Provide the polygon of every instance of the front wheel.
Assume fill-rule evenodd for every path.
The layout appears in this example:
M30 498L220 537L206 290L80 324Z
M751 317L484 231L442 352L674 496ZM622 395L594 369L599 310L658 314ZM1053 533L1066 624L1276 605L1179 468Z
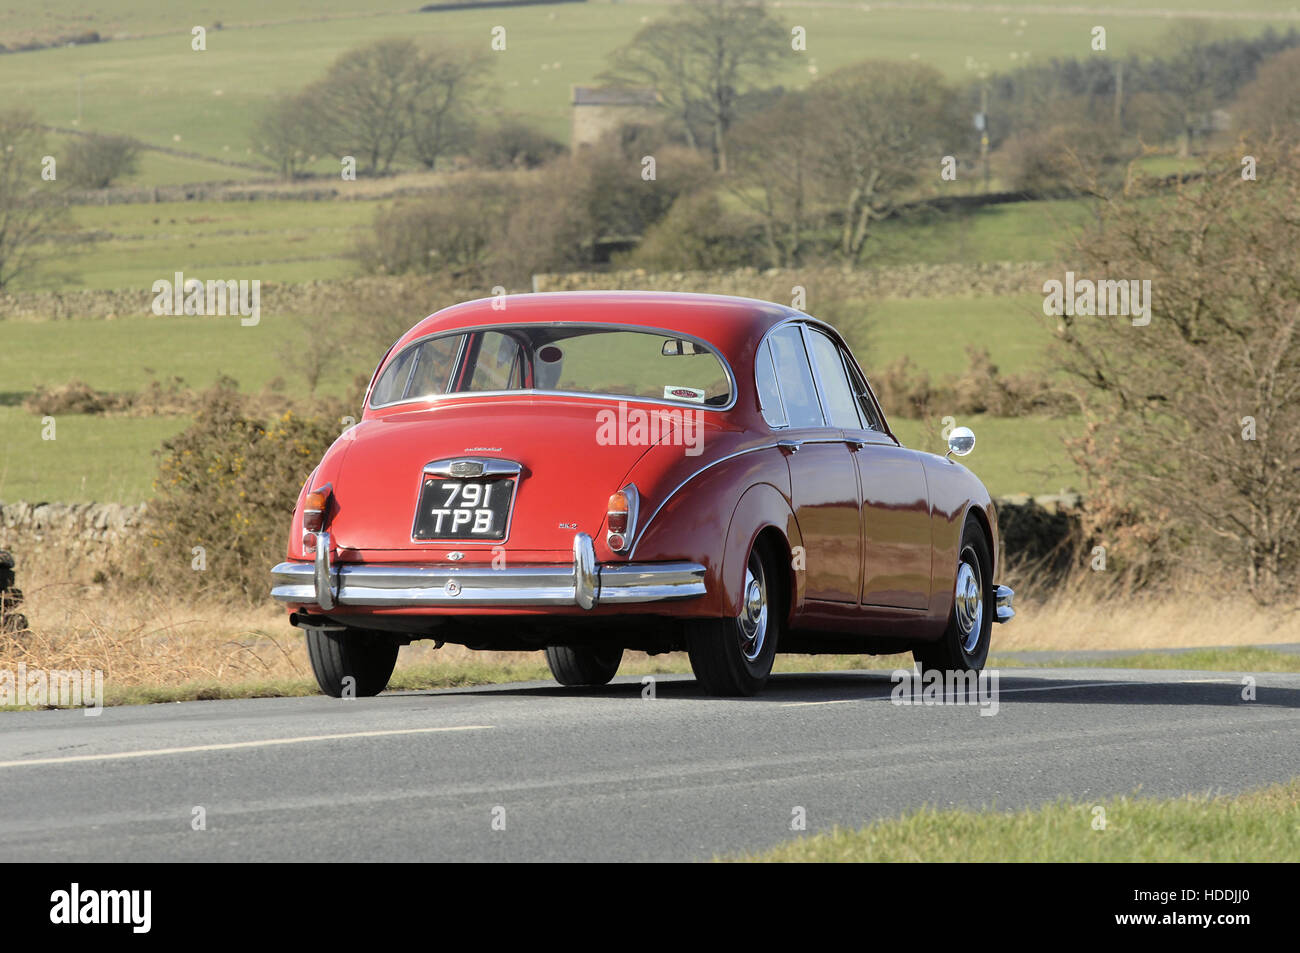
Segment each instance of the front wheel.
M947 628L939 640L919 646L913 650L914 657L923 670L978 671L983 668L989 653L993 617L995 610L992 599L990 548L984 533L976 522L968 520L963 532L955 582L953 607Z
M307 647L313 672L323 693L333 697L367 697L377 695L385 688L394 670L399 648L396 642L382 634L352 630L331 630L310 628L306 630Z
M708 694L718 696L749 696L761 689L770 674L776 654L779 630L784 618L783 590L770 552L756 544L748 556L743 583L741 610L735 618L690 620L687 630L687 643L690 662L696 679Z

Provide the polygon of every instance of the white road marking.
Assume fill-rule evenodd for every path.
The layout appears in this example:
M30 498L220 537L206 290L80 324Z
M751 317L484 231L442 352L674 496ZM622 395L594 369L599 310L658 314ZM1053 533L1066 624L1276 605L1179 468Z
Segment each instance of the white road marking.
M117 760L203 752L243 749L347 739L381 737L461 731L486 730L494 726L476 725L365 731L321 735L266 739L252 741L166 748L112 753L4 761L0 762L0 768L62 764Z
M806 707L853 703L869 699L845 699L841 700L837 700L814 702L788 703L782 705L783 708L790 707Z

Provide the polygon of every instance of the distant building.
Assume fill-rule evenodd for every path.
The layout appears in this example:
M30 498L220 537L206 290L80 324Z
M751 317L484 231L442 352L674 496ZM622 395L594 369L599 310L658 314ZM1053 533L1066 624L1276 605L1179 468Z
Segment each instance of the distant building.
M628 124L653 124L661 118L658 110L659 96L654 88L629 88L573 86L572 93L571 148L576 151L582 146L596 143L608 133Z

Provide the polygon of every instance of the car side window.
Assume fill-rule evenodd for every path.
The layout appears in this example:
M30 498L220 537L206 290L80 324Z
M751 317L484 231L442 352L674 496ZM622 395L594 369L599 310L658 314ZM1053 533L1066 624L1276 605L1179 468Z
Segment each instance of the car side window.
M462 335L427 340L417 350L416 364L404 395L406 399L444 394L447 388L452 368Z
M799 326L792 324L777 329L769 337L778 384L789 423L793 427L819 427L825 424Z
M403 397L414 357L419 347L408 347L394 358L385 369L373 388L371 402L374 407L398 401Z
M472 391L483 391L506 390L522 387L522 371L521 350L519 344L513 337L495 331L483 333L471 381L468 389Z
M848 429L860 429L864 426L859 414L859 405L851 387L838 346L830 337L818 330L810 328L808 336L810 350L817 372L826 406L826 411L832 426Z
M767 423L774 428L782 428L787 426L788 422L779 390L769 342L764 342L755 356L756 372L756 381L762 414Z

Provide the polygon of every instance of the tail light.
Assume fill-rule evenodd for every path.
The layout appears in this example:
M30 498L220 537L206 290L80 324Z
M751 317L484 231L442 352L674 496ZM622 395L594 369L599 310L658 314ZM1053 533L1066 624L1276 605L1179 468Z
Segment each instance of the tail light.
M303 510L303 527L305 531L314 533L323 530L326 510L332 493L332 487L329 483L308 493L304 499Z
M636 520L639 503L639 494L634 484L629 484L611 496L607 506L606 531L606 543L612 552L625 552L628 548L636 527Z

